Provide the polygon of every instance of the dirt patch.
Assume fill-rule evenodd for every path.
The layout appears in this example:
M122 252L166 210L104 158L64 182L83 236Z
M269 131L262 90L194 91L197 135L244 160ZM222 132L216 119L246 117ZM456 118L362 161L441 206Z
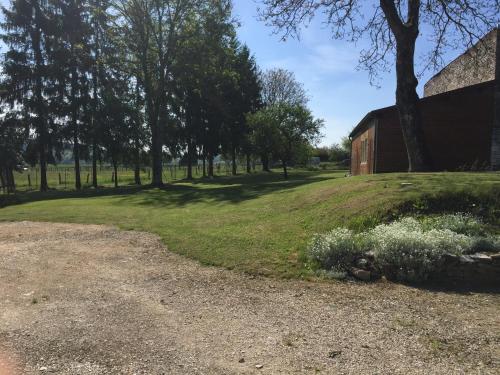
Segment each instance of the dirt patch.
M465 294L433 292L387 283L370 285L342 283L314 283L298 281L284 281L248 276L222 269L203 267L192 261L166 251L157 237L146 233L124 232L110 227L22 222L0 224L0 374L3 366L13 373L104 374L168 374L415 373L499 373L500 322L499 318L500 296L495 294Z

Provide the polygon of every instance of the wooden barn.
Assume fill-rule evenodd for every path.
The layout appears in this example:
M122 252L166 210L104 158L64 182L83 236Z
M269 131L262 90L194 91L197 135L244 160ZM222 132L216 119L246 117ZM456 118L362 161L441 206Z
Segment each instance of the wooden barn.
M434 165L435 170L444 171L468 170L492 168L500 170L500 29L494 29L477 44L455 60L427 82L424 88L424 96L419 103L424 134ZM352 175L408 171L408 160L396 107L392 106L372 111L367 114L349 135L352 141L351 170Z

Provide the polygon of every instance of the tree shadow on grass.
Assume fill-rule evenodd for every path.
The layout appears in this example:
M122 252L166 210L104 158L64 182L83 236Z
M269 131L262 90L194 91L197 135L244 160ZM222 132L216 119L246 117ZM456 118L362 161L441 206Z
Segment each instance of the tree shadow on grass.
M178 181L161 189L153 189L144 194L137 195L133 197L120 197L120 200L125 200L129 203L133 204L159 207L178 206L183 206L187 204L203 202L216 204L219 203L239 203L243 201L251 200L271 193L278 194L300 186L327 180L331 180L339 177L317 175L300 173L293 176L288 180L283 180L279 175L273 174L262 174L250 176L244 176L215 178L211 180Z
M296 172L291 175L289 180L284 180L280 174L274 173L260 173L248 175L218 177L211 179L182 180L167 184L162 188L153 188L149 186L123 186L116 188L109 187L96 189L90 188L79 191L70 191L50 190L46 192L22 192L11 195L0 195L0 208L15 205L38 201L103 197L114 197L118 205L124 203L141 205L162 206L182 206L190 203L203 202L215 203L220 202L236 203L280 191L284 191L307 184L339 178L341 176L325 176L325 173L313 172Z

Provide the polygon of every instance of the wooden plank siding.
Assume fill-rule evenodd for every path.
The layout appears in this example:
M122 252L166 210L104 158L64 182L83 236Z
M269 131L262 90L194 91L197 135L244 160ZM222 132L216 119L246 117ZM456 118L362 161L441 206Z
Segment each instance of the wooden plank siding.
M484 83L421 99L420 104L424 134L434 164L433 169L437 171L453 171L488 166L490 163L495 105L494 93L495 81ZM351 135L353 147L351 174L355 175L369 173L400 172L408 170L407 156L398 117L397 108L393 106L372 112L366 122L371 124L368 130L366 124L361 123ZM356 154L363 138L367 132L374 132L369 134L370 139L376 140L376 148L367 169L361 166Z
M357 137L353 139L352 144L351 172L352 175L369 174L374 173L374 167L375 159L374 161L375 149L375 122L370 123L365 131L361 132ZM367 141L367 153L365 162L362 159L362 147L363 141Z

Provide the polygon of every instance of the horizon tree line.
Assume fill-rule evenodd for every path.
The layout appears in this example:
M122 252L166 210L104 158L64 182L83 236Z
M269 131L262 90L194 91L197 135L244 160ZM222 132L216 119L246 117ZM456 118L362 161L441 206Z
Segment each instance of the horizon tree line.
M76 190L82 189L81 160L92 162L92 187L98 188L97 164L108 161L114 169L115 183L119 165L133 165L136 184L141 184L140 171L146 164L151 166L153 186L160 187L164 184L162 170L165 159L183 158L187 164L187 179L193 179L192 167L196 159L203 159L203 173L208 177L214 177L214 157L223 154L230 158L234 175L238 157L246 158L246 169L250 173L251 157L262 156L268 169L268 158L275 156L263 151L253 134L260 129L248 121L250 115L272 106L279 106L288 113L301 114L293 121L314 122L308 109L305 92L292 73L279 69L261 73L249 48L238 40L236 33L237 21L232 17L232 0L12 0L9 6L1 8L4 16L0 37L8 49L1 62L0 96L3 115L0 119L0 173L2 185L13 187L15 170L23 163L40 166L40 191L48 191L47 164L57 164L66 145L71 144L74 163ZM315 137L295 137L295 144L313 142ZM286 95L296 97L293 103ZM319 130L321 121L314 124Z

